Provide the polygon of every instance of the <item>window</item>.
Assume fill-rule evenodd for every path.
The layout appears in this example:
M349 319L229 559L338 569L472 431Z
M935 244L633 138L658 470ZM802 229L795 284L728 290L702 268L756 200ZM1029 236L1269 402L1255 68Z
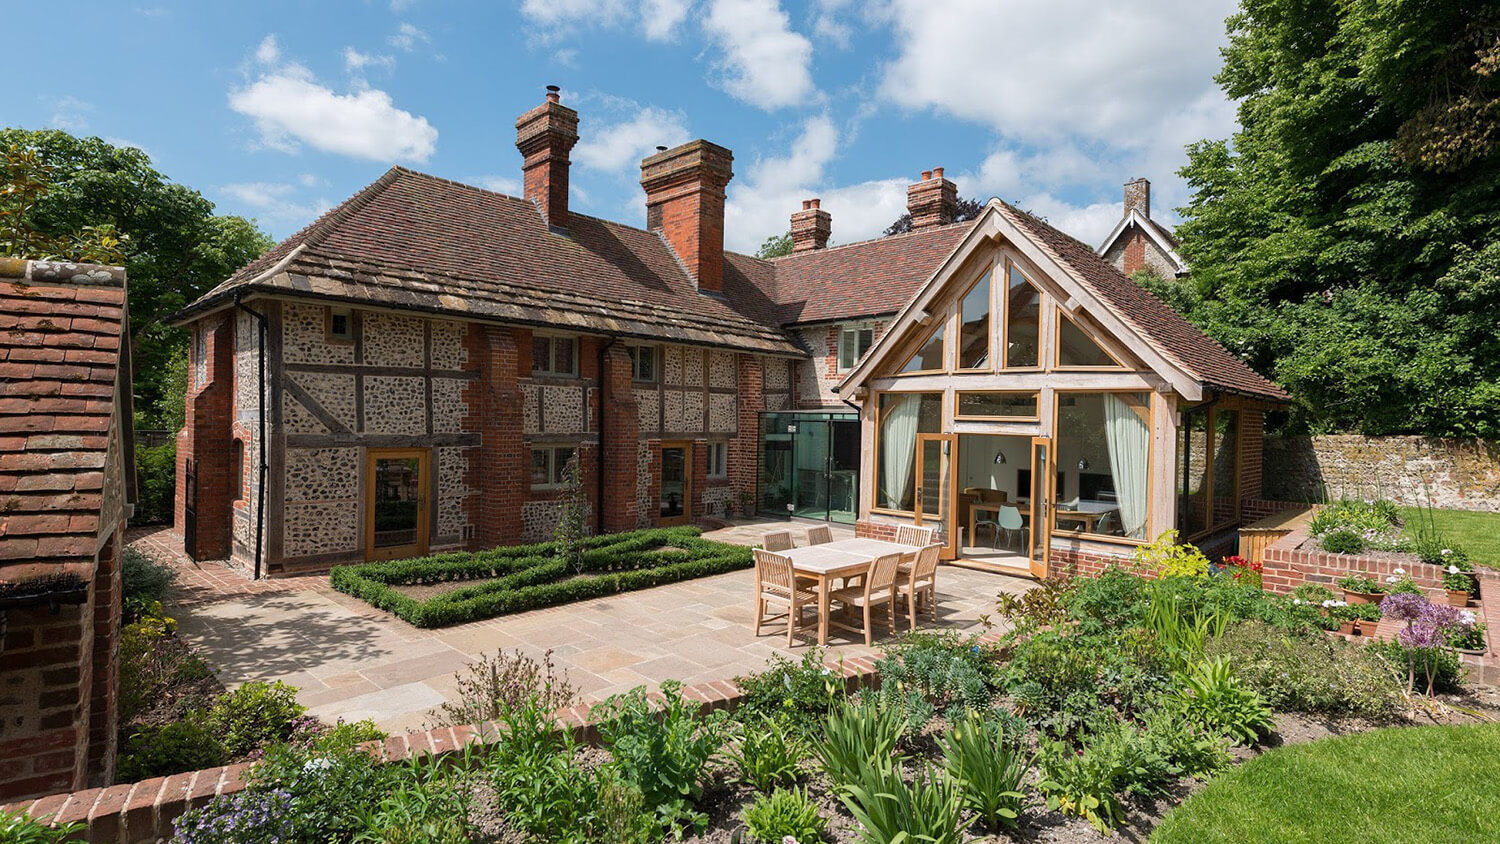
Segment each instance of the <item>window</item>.
M1068 317L1058 310L1058 323L1057 366L1067 368L1085 368L1120 367L1119 363L1095 342L1093 338Z
M559 487L564 483L566 469L569 462L574 459L576 452L575 448L570 446L547 446L531 448L532 465L531 476L531 487L536 488Z
M1177 524L1181 540L1200 534L1208 528L1208 491L1207 455L1209 443L1208 423L1209 408L1186 410L1179 430L1176 471L1178 501Z
M1238 411L1216 407L1213 414L1213 453L1211 483L1212 515L1212 526L1216 527L1237 521L1239 515L1238 498L1239 451L1238 432Z
M1041 295L1039 291L1021 272L1018 268L1012 265L1009 271L1006 311L1006 354L1004 366L1014 368L1027 368L1039 366Z
M961 327L960 331L958 369L979 369L988 367L990 358L990 276L987 272L965 295L960 306Z
M1151 426L1150 393L1139 392L1120 393L1070 393L1058 395L1055 453L1061 473L1077 476L1070 497L1064 498L1064 486L1059 483L1053 530L1144 541L1149 539L1149 494Z
M1038 394L1034 392L959 392L957 396L956 418L987 418L1033 420L1038 419Z
M244 439L236 438L232 449L230 475L235 485L235 501L243 501L248 499L248 485L245 478L245 462L246 443Z
M332 307L328 309L326 328L327 340L331 343L353 343L353 328L354 316L350 308Z
M707 457L707 477L713 479L721 479L727 477L727 442L712 442L707 445L706 453Z
M940 393L884 393L879 396L877 440L875 508L911 512L915 501L915 477L916 435L920 433L939 433L942 429L942 397Z
M577 338L545 335L533 335L533 349L532 372L536 374L577 375Z
M911 357L901 369L902 373L933 371L941 371L944 367L945 335L945 326L940 325Z
M654 383L657 379L657 346L629 346L628 351L631 359L632 379L638 382L649 382Z
M849 326L841 329L838 344L838 371L845 371L853 368L873 344L874 334L874 326L865 325L861 326Z

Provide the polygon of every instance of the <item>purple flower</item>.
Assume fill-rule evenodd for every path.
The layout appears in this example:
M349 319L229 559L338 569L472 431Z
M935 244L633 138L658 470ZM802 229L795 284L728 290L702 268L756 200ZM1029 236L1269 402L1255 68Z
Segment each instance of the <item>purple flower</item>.
M1442 605L1429 603L1423 610L1419 618L1420 623L1428 624L1440 631L1446 631L1463 625L1462 616L1458 608L1447 605Z
M1436 648L1446 644L1446 639L1438 627L1423 621L1417 621L1398 631L1397 636L1399 644L1408 649L1427 649Z
M1424 608L1430 605L1426 598L1420 595L1405 593L1394 593L1386 596L1379 605L1382 616L1410 622L1414 621L1422 616Z

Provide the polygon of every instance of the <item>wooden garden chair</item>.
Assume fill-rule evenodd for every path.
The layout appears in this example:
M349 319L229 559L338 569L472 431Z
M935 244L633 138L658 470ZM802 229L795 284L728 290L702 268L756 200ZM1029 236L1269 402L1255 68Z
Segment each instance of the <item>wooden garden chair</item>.
M896 577L902 554L890 554L878 558L872 563L868 574L861 585L852 586L830 592L830 599L850 609L859 608L862 612L864 626L858 627L829 617L829 625L856 632L863 632L866 646L873 645L873 610L884 605L890 628L894 633L896 626Z
M773 620L785 615L787 619L787 640L789 648L793 645L795 633L801 619L802 609L811 606L816 610L818 603L817 595L807 582L796 577L791 557L760 549L754 549L756 582L755 587L755 635L759 636L763 622ZM787 612L766 614L772 602L787 605Z
M922 547L932 543L937 529L933 527L923 527L908 525L898 525L895 541L900 544Z
M832 532L830 527L826 525L818 525L807 529L806 536L808 545L816 545L828 543L833 541Z
M793 549L794 545L791 532L787 530L767 532L763 537L762 546L766 551L779 552Z
M919 550L913 564L899 566L896 588L898 601L904 594L910 630L915 631L917 611L925 602L933 621L937 621L935 580L939 561L940 544L929 544Z

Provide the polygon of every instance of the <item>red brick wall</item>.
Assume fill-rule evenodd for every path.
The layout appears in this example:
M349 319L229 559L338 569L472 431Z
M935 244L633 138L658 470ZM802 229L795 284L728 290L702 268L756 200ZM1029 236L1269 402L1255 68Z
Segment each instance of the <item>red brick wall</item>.
M637 509L639 414L632 387L630 357L624 344L616 343L605 352L604 397L600 412L602 416L602 441L605 499L602 510L602 531L608 533L636 529L638 516Z
M521 534L521 509L530 486L522 430L522 395L517 382L523 358L529 372L530 344L519 345L513 330L500 326L475 324L467 333L469 365L479 372L479 378L467 384L464 394L468 409L464 430L479 432L482 444L468 450L469 521L473 528L472 548L481 549L519 542Z
M727 475L736 490L736 506L741 492L748 491L752 497L756 494L759 453L759 417L764 408L762 357L740 353L737 357L737 434L729 443L727 457Z
M229 557L233 514L230 506L238 492L237 479L231 477L233 390L233 321L220 314L200 321L194 331L207 332L207 354L204 383L193 385L186 398L185 427L177 436L175 524L180 532L184 526L187 501L186 468L188 459L195 462L197 479L196 514L196 544L185 551L195 559L224 559Z
M116 758L118 729L119 657L119 635L122 624L122 559L125 524L121 522L100 554L93 583L93 659L89 725L89 747L87 768L91 784L102 785L112 781Z
M1435 591L1441 589L1441 572L1439 567L1418 562L1404 562L1345 554L1335 554L1317 550L1299 550L1298 546L1308 538L1307 528L1302 527L1265 549L1263 580L1266 590L1284 594L1305 583L1317 583L1337 589L1335 581L1351 574L1362 574L1382 581L1399 567L1421 588Z
M1127 237L1124 251L1122 272L1128 275L1147 267L1145 255L1147 236L1139 226L1132 226Z

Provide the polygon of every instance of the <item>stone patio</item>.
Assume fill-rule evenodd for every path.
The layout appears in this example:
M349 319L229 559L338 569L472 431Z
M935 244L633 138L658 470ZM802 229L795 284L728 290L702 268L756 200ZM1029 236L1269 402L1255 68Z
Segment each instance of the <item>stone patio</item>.
M194 563L181 553L181 535L163 530L134 537L133 547L180 570L175 610L180 632L218 668L225 685L277 678L300 688L299 700L323 720L372 718L387 732L423 728L430 713L456 692L456 675L478 656L516 648L538 659L550 648L554 662L587 701L668 679L697 683L755 672L776 652L798 657L813 645L804 638L788 650L783 625L767 625L759 638L753 634L753 572L748 570L435 630L422 630L331 589L325 576L252 581L221 563ZM992 614L997 593L1026 591L1031 581L944 565L938 576L939 622L921 617L921 628L976 632L984 629L979 617ZM738 525L706 535L724 541L748 544L779 523ZM830 637L829 654L860 655L870 652L856 636L835 633Z

